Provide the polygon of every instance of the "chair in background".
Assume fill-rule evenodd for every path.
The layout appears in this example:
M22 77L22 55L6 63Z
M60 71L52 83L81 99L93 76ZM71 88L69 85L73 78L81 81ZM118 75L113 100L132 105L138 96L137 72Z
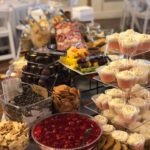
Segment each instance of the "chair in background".
M13 35L11 27L9 20L9 11L7 10L5 11L0 11L0 23L1 21L2 25L0 25L0 39L4 38L8 38L9 44L9 46L5 45L7 46L0 46L0 50L2 50L9 49L9 50L8 54L0 55L0 61L10 59L15 59L16 57L15 51L15 47L14 42Z
M130 28L134 29L135 27L136 26L139 31L143 33L146 33L147 31L148 26L148 22L150 19L150 6L147 1L149 0L145 1L146 9L145 7L145 11L142 7L142 5L140 5L140 1L130 0L124 0L123 17L122 16L121 28L122 32L125 28L125 26L128 18L131 17L131 21ZM143 21L143 25L141 27L140 23L140 19L141 20Z

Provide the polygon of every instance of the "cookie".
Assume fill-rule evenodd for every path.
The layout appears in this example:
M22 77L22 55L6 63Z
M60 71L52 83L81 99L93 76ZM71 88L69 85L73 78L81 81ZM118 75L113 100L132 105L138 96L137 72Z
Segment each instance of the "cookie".
M114 145L112 150L121 150L121 145L119 141L115 140L115 145Z
M128 149L127 145L123 144L121 144L121 150L128 150Z
M111 136L108 136L107 139L106 143L103 147L103 150L107 150L112 147L115 141Z

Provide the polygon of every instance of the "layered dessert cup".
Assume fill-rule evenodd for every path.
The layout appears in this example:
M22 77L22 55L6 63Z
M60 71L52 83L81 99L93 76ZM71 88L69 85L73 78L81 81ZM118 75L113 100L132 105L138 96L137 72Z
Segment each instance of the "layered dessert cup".
M130 37L128 38L126 38L119 40L120 49L121 53L128 56L133 56L131 55L136 54L139 43L138 40L134 39L136 38Z
M119 50L119 41L118 43L119 34L117 33L115 33L111 35L108 35L106 38L108 46L108 50L110 51Z
M134 73L130 71L126 70L127 71L122 71L118 73L117 72L116 78L117 76L117 80L118 86L122 89L129 89L133 87L136 83L136 77Z
M118 70L109 66L103 66L105 67L101 67L97 69L97 71L102 82L107 83L111 83L115 81L116 79L116 74L118 71Z
M146 52L146 51L150 50L150 35L145 34L141 34L139 37L140 42L139 45L138 49L138 53Z

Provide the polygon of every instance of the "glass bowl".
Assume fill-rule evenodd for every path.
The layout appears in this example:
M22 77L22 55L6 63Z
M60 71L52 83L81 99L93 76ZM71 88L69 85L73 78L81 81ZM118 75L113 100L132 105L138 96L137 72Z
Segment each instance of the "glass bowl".
M42 150L92 150L96 145L102 134L102 130L100 126L96 123L92 117L85 114L73 112L69 112L71 113L61 113L52 115L40 120L36 123L32 129L32 137L34 140Z
M16 92L15 94L11 92L6 93L0 96L0 102L1 100L3 110L5 117L6 120L10 120L14 121L23 122L27 123L30 127L40 118L47 115L52 113L52 102L51 97L49 97L45 99L44 97L39 101L29 105L22 106L18 106L10 102L15 98L15 97L20 95L20 92ZM29 84L28 86L30 86Z

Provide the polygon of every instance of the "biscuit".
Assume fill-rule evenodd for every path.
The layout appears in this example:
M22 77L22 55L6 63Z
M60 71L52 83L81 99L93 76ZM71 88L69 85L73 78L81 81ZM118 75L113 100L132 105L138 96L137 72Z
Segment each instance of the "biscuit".
M108 136L107 139L106 143L103 147L103 150L107 150L112 147L115 141L111 136Z

